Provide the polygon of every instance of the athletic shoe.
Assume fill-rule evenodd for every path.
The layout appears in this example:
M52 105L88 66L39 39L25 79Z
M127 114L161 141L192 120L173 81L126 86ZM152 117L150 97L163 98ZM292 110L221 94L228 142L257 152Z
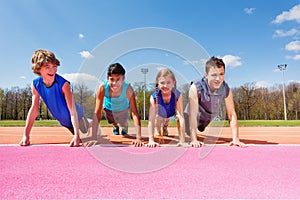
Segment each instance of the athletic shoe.
M126 126L127 127L122 127L121 135L122 134L123 135L127 135L128 133L128 127Z
M119 135L119 126L113 126L113 134L115 135Z

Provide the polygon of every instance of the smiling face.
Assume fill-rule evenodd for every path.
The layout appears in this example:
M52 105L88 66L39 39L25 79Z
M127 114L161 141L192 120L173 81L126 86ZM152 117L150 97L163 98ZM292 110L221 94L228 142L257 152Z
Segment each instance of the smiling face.
M174 87L175 83L175 81L171 75L166 75L168 76L163 76L158 78L158 87L160 88L162 95L167 95L171 94L172 88Z
M110 88L111 89L113 93L119 93L122 89L122 85L124 81L124 76L120 74L111 74L111 75L107 77Z
M57 72L57 66L55 64L51 63L47 63L45 64L40 68L39 72L42 77L43 81L45 85L50 86L53 84L56 72Z
M212 92L214 92L220 88L224 80L225 70L222 66L221 68L215 67L211 67L207 73L206 74L206 79L207 77L209 87Z
M40 50L36 50L32 56L32 69L34 73L38 75L43 76L43 81L49 82L53 83L54 82L50 80L54 80L54 76L57 71L57 67L60 66L60 61L55 57L54 53L51 52L45 49L38 49ZM43 74L43 75L41 74L42 72Z

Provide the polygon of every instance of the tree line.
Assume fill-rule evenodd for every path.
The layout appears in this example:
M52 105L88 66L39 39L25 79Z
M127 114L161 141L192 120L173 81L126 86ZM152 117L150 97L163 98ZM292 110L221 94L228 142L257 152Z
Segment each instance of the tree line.
M232 88L235 106L238 117L238 119L245 120L280 120L284 119L284 109L283 102L282 85L275 85L271 87L256 87L256 82L247 83L239 87ZM25 88L13 87L10 89L4 89L0 88L0 120L25 120L31 104L31 88L29 84ZM287 118L290 120L300 120L300 83L292 82L285 87L286 102ZM94 92L88 89L84 83L73 85L71 85L72 90L75 100L84 107L87 117L92 118L95 106L95 96ZM147 84L145 95L142 81L138 83L132 83L135 93L137 106L141 119L144 119L144 95L146 100L145 105L145 119L148 119L149 112L150 96L155 89L154 84ZM41 100L39 108L39 114L37 119L52 119L51 113L48 110L42 100ZM189 85L186 84L178 88L181 92L183 96L183 105L185 106L188 101L188 95ZM221 119L225 118L225 112L223 107L220 116Z

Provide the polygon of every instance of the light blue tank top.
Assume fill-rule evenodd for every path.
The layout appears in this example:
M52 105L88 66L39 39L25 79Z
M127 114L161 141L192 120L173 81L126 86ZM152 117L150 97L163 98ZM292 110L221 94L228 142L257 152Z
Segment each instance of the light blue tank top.
M68 81L56 73L54 82L51 87L46 87L41 76L33 80L33 85L47 106L53 117L59 121L62 126L70 128L72 126L70 113L63 93L62 90L63 85ZM76 102L76 106L78 117L78 119L80 119L84 116L84 112L82 107L78 104Z
M129 101L127 97L126 96L127 89L129 85L130 84L126 81L123 82L121 95L118 97L110 97L110 93L109 92L110 88L109 84L107 80L104 80L104 86L105 90L104 101L103 105L105 109L115 112L120 112L125 110L129 108Z

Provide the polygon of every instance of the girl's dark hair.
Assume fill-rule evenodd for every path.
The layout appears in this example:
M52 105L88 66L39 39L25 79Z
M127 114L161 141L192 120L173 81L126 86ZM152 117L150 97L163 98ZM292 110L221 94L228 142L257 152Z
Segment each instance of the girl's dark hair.
M126 72L122 65L118 63L114 63L110 65L108 69L107 76L111 76L113 74L120 74L124 76Z

